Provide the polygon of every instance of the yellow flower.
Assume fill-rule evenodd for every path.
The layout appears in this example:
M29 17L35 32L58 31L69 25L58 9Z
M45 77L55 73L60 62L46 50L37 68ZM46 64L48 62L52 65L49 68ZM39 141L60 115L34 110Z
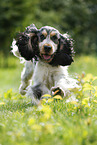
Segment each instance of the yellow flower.
M83 86L83 91L89 91L93 90L93 85L92 87L89 83L85 83Z
M97 92L96 93L95 91L94 96L97 97Z
M77 101L74 101L70 102L71 104L78 105L78 102Z
M89 96L88 98L84 98L82 101L82 104L87 104L89 100Z
M43 119L44 121L50 119L51 115L52 114L44 113Z
M0 102L0 105L4 105L5 103L4 102Z
M93 100L93 102L97 103L97 100Z
M90 73L85 76L87 77L84 77L84 81L87 82L91 82L89 81L93 80L93 75Z
M97 91L97 86L94 86L95 91Z
M38 107L38 111L42 111L44 113L42 119L44 121L48 120L51 116L52 112L51 108L47 105L42 105Z
M52 112L51 108L47 105L42 105L38 107L38 111L40 111L50 113Z
M46 102L47 100L45 98L40 101L42 102Z
M53 101L55 99L51 98L46 101L49 103Z
M5 94L4 92L4 97L5 99L9 99L12 98L12 89L8 90Z
M79 99L82 97L79 95L76 97Z
M63 100L63 98L59 95L57 95L52 98L59 100Z
M97 86L94 86L95 91L94 96L97 97Z
M89 107L89 99L91 98L87 97L89 98L84 98L82 101L82 105L85 105L85 107Z
M96 75L93 79L93 81L97 80L97 76Z
M83 135L84 138L86 138L88 134L89 133L85 130L84 130L82 135Z
M37 124L35 124L31 126L31 129L37 131L35 130L40 131L42 130L42 126Z
M29 118L28 123L29 126L33 126L31 125L35 124L35 122L36 122L34 118Z
M40 101L43 103L49 103L53 101L55 99L51 98L46 99L44 98Z
M78 109L76 108L78 107L74 107L74 110Z
M45 97L50 98L51 98L51 95L47 94L46 94L41 97L43 98L47 98Z

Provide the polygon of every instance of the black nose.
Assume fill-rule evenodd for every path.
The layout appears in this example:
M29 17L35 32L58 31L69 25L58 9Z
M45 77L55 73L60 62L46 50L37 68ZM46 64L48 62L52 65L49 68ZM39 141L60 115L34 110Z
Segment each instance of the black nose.
M49 52L50 51L52 47L50 46L45 45L44 48L45 52Z

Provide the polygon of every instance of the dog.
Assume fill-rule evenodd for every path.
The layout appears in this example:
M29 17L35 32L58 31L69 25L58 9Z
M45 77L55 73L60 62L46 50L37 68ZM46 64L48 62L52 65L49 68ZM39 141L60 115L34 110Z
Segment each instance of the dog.
M68 67L73 61L74 52L73 45L73 41L70 36L66 33L65 34L61 34L58 30L54 28L49 26L45 26L39 29L37 29L35 25L31 24L32 25L28 26L24 32L20 32L13 41L12 46L12 50L13 54L21 59L25 59L25 66L21 74L21 84L19 90L20 94L30 96L32 99L32 103L34 104L38 104L44 94L59 95L66 97L69 91L69 88L73 88L77 87L77 81L69 76L68 73Z

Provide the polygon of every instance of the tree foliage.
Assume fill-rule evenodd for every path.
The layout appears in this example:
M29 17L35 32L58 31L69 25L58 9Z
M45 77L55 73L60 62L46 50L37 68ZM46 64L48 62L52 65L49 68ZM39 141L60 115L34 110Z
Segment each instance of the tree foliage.
M1 0L0 3L0 15L1 13L0 18L0 50L2 50L5 54L8 53L9 48L11 44L12 37L15 30L16 31L18 28L18 27L22 26L21 21L23 20L24 16L24 8L25 6L23 4L23 0L19 1L21 0L12 0L14 1L8 0Z
M33 23L39 28L45 25L49 25L54 27L56 28L62 33L68 32L73 38L74 39L75 49L77 53L84 53L88 54L92 52L95 52L97 48L97 20L97 7L96 0L91 1L91 0L84 1L82 0L66 0L68 1L62 0L44 0L46 1L42 0L41 1L37 0L27 0L29 1L23 0L1 0L0 5L0 13L1 11L0 20L0 50L2 50L8 52L10 45L11 45L12 39L17 31L23 31L25 27Z

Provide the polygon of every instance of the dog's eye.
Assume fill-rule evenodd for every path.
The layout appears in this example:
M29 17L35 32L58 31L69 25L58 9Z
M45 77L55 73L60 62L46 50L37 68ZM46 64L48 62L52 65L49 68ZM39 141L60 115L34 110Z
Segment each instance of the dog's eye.
M41 35L40 36L41 41L42 41L46 38L43 34Z
M51 36L51 40L55 42L56 44L58 41L57 36L55 35L53 36Z

